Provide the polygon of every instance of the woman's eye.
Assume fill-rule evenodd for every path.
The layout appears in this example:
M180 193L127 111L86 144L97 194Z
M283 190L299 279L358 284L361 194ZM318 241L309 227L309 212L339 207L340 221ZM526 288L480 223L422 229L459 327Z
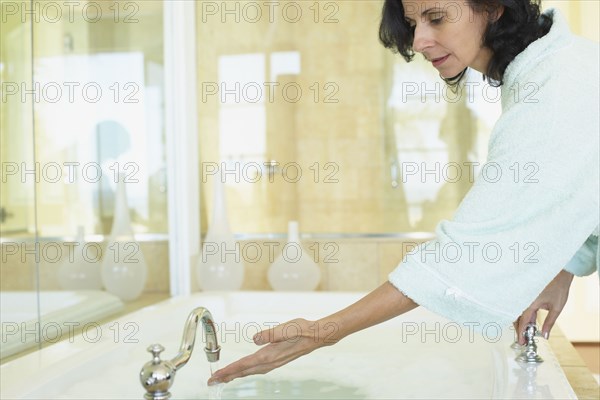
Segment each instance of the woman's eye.
M436 14L430 15L430 23L434 24L438 24L442 22L444 17L443 14L438 14L440 13Z

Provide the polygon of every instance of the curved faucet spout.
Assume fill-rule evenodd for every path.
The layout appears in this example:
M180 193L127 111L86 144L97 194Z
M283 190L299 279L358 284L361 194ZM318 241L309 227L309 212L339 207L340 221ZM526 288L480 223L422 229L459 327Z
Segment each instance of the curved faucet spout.
M220 354L220 348L218 344L215 326L211 313L205 307L198 307L191 312L186 322L181 343L179 352L170 362L174 365L177 370L184 366L189 360L193 350L194 346L197 329L200 320L205 334L206 342L205 352L209 362L215 362L219 360Z
M169 390L174 381L176 371L183 367L189 360L193 350L199 321L201 322L206 338L206 343L205 352L209 362L215 362L219 360L220 354L220 349L217 340L215 327L211 313L205 307L198 307L191 312L185 324L182 341L179 352L172 360L168 361L160 359L160 354L165 348L159 344L150 345L147 350L152 353L152 360L146 363L140 372L139 378L142 385L146 391L144 398L150 400L165 400L170 398L171 394Z

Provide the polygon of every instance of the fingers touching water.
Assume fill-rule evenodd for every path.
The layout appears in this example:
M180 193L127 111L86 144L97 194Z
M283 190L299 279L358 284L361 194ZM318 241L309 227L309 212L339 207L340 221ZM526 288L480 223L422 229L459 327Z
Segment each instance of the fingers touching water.
M328 339L332 336L320 334L319 328L326 332L333 332L336 328L332 325L319 327L317 322L309 321L302 319L296 319L260 332L253 337L255 345L264 346L254 353L239 360L215 372L208 382L209 385L220 383L226 383L238 378L256 374L264 374L309 353L318 348L335 342Z

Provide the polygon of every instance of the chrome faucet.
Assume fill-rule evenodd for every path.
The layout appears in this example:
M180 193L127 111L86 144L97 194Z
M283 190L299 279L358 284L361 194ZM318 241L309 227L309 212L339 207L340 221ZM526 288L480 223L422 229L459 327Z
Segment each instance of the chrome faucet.
M538 331L535 324L529 324L526 328L525 332L523 333L527 342L522 348L522 352L516 359L516 361L526 363L540 363L544 361L537 353L537 345L534 338L537 336L542 336Z
M206 341L205 353L209 362L215 362L219 360L220 354L220 348L217 341L216 330L211 313L205 307L198 307L192 311L189 315L185 325L182 341L179 352L172 360L160 360L160 354L165 348L159 344L153 344L146 349L152 353L152 360L146 363L143 367L140 373L140 381L146 392L144 398L150 400L165 400L170 398L171 394L169 390L174 381L176 371L183 367L188 362L193 350L198 323L199 319L201 321L205 335Z

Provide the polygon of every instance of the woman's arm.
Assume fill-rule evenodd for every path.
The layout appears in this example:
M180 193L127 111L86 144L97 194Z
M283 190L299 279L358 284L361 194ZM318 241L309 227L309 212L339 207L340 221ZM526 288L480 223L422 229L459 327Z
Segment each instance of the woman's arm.
M258 345L266 345L253 354L243 358L215 372L208 382L209 385L220 383L225 383L237 378L255 374L264 374L318 348L334 344L345 337L355 332L383 322L413 309L419 306L399 291L391 283L387 282L360 300L346 308L331 315L314 322L301 319L296 319L267 330L257 333L254 337L254 342Z

